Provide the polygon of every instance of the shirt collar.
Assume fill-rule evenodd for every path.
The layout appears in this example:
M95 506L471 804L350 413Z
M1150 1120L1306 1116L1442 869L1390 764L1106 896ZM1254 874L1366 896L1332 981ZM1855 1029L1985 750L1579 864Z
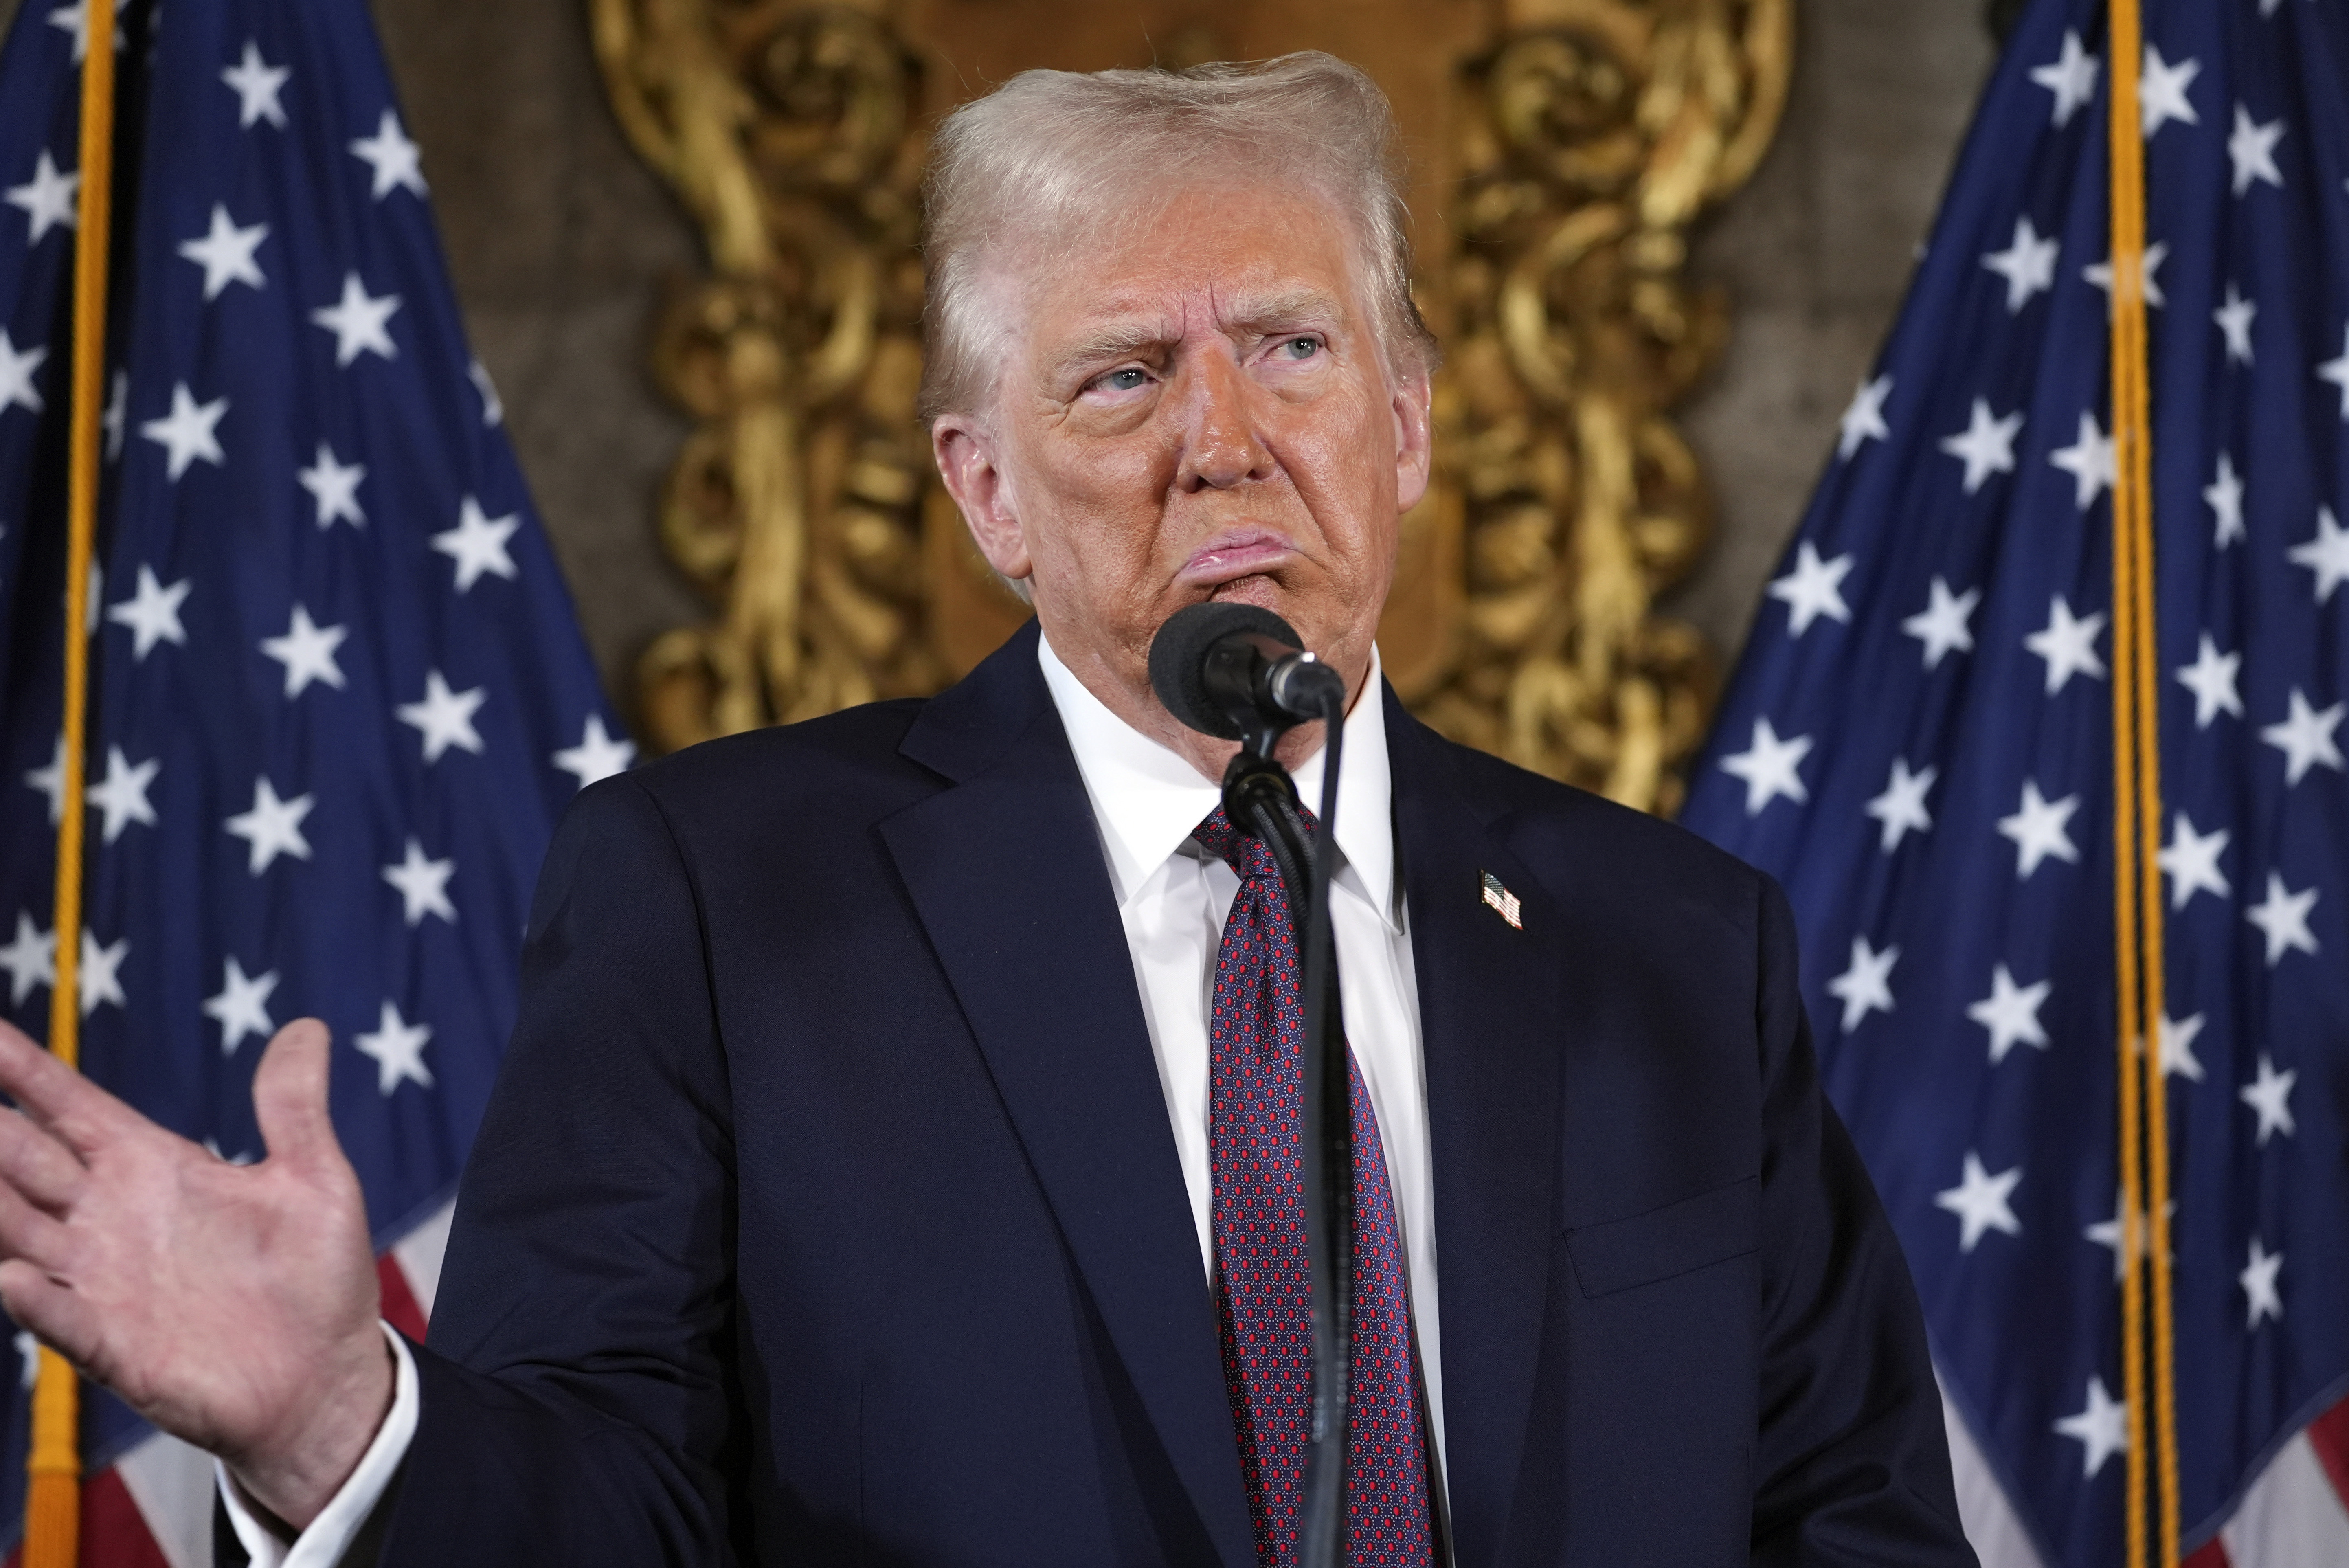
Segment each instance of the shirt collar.
M1104 846L1122 909L1220 802L1220 789L1177 753L1128 725L1086 688L1040 635L1039 662L1084 781ZM1391 929L1401 929L1396 908L1391 777L1381 698L1381 665L1374 645L1369 675L1345 722L1337 840L1340 860L1332 874L1340 881L1350 879ZM1310 809L1319 806L1325 753L1318 750L1294 775L1300 797Z

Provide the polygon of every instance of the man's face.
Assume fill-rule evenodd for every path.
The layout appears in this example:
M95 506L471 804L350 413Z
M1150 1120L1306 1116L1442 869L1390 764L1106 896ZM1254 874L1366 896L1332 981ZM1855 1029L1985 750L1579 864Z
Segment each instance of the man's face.
M1112 709L1150 731L1172 724L1147 692L1146 653L1157 628L1177 608L1212 597L1252 603L1277 612L1358 689L1395 563L1398 517L1424 493L1429 464L1426 381L1392 379L1346 223L1320 197L1264 185L1193 186L1149 195L1147 209L1061 250L1056 260L996 281L1015 320L1011 356L984 418L943 418L933 433L940 467L984 554L999 573L1029 582L1039 618L1056 652Z

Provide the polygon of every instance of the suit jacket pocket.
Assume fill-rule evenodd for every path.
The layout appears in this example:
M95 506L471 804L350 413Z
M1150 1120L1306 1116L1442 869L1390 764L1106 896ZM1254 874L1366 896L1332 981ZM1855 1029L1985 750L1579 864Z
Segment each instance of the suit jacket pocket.
M1690 1272L1758 1250L1759 1178L1749 1178L1640 1215L1569 1229L1564 1233L1578 1281L1586 1297L1599 1297Z

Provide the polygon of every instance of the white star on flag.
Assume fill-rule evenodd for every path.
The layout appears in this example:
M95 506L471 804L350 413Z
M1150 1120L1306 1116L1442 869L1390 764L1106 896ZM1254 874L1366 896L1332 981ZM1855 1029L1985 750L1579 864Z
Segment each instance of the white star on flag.
M400 308L401 297L394 294L378 297L368 296L357 273L347 273L340 299L336 304L310 311L309 317L316 325L333 333L336 338L336 359L338 368L349 367L362 353L373 353L387 359L397 358L398 349L388 331L388 319Z
M2166 1076L2179 1076L2194 1083L2204 1082L2205 1071L2193 1052L2193 1044L2205 1026L2208 1015L2198 1012L2183 1020L2161 1019L2158 1032L2160 1067Z
M1723 770L1746 782L1748 815L1757 815L1773 798L1782 795L1800 805L1807 801L1807 790L1798 774L1799 763L1813 747L1811 738L1798 735L1781 742L1766 717L1756 717L1749 750L1723 758Z
M2284 1254L2266 1252L2260 1238L2255 1234L2250 1241L2247 1265L2236 1277L2247 1298L2246 1331L2257 1329L2263 1317L2280 1321L2284 1314L2277 1280Z
M61 823L63 814L65 759L65 742L60 734L55 743L51 762L45 767L27 771L24 778L27 785L43 793L48 799L50 826L55 826Z
M1847 461L1868 439L1887 439L1890 431L1883 417L1884 407L1893 387L1893 377L1884 373L1860 385L1840 419L1837 458Z
M222 203L213 204L207 234L181 244L177 254L204 268L203 298L210 303L232 283L242 283L257 290L265 287L265 279L254 258L259 244L268 236L269 227L264 223L241 229L233 223Z
M1968 430L1944 438L1940 444L1940 451L1961 459L1966 467L1963 486L1966 494L1975 494L1992 473L2012 472L2015 467L2013 445L2025 421L2021 410L2002 417L1993 417L1987 401L1977 397L1972 403Z
M2188 58L2173 66L2164 61L2158 48L2148 42L2145 47L2138 92L2142 134L2149 140L2166 124L2173 120L2197 126L2199 120L2187 92L2200 69L2199 61Z
M249 129L263 119L282 130L287 123L280 95L291 74L289 67L271 67L263 59L254 40L246 41L240 62L221 71L220 79L236 92L239 99L240 129Z
M1923 668L1931 671L1950 651L1971 652L1975 645L1970 628L1970 618L1981 600L1981 589L1971 587L1962 595L1951 595L1945 579L1937 574L1930 583L1930 602L1927 609L1902 619L1901 630L1923 642Z
M10 973L10 1006L19 1006L36 987L55 986L55 932L43 932L25 911L18 911L14 941L0 950L0 967Z
M2085 618L2075 618L2063 595L2052 596L2050 621L2046 628L2024 638L2025 648L2046 661L2045 693L2051 697L2059 693L2075 672L2100 679L2108 673L2094 645L2107 619L2102 611Z
M1841 596L1839 584L1853 567L1855 557L1850 552L1824 562L1809 540L1799 544L1796 565L1792 571L1768 584L1767 594L1789 606L1791 632L1798 638L1820 617L1848 624L1851 611Z
M131 946L127 937L110 945L100 945L86 926L81 934L78 978L78 1006L81 1016L88 1017L99 1005L128 1006L119 978L120 969Z
M2054 126L2063 128L2075 111L2093 100L2099 67L2098 57L2085 51L2077 31L2067 28L2057 61L2031 69L2031 80L2055 95L2052 109Z
M2091 1376L2087 1382L2085 1407L2079 1413L2054 1422L2053 1429L2058 1434L2084 1443L2084 1479L2093 1479L2110 1457L2128 1450L2127 1403L2114 1400L2098 1377Z
M2167 242L2153 242L2147 244L2143 253L2141 274L2143 297L2148 306L2158 308L2166 306L2166 296L2158 278L2158 269L2167 259L2168 249ZM2088 282L2110 296L2113 287L2114 275L2112 263L2108 260L2084 267L2082 275Z
M2084 1238L2114 1251L2114 1278L2116 1284L2125 1282L2129 1263L2146 1252L2150 1222L2148 1216L2137 1216L2138 1223L2133 1227L2128 1224L2128 1216L2116 1197L2115 1218L2088 1225L2083 1231ZM2174 1220L2177 1205L2173 1199L2163 1206L2166 1219Z
M507 544L521 525L518 513L493 519L487 516L475 496L468 494L461 502L460 522L455 528L430 536L431 547L455 561L455 587L460 594L466 592L486 573L512 580L517 576L517 568L507 550Z
M88 57L88 22L87 5L78 0L74 2L50 9L47 18L50 26L68 33L72 39L72 58L78 66ZM114 0L113 10L116 21L112 33L114 48L118 53L123 48L124 39L119 22L122 0Z
M192 587L191 577L165 587L156 577L150 566L140 564L133 597L110 607L105 614L108 620L132 629L134 662L141 661L157 643L166 641L183 647L188 639L178 613Z
M257 877L282 854L307 861L312 851L300 825L316 804L313 794L281 800L265 774L256 778L254 805L250 810L229 817L224 825L226 832L247 840L249 846L249 873Z
M2322 711L2312 709L2301 689L2296 687L2289 693L2289 713L2285 721L2261 728L2261 740L2286 753L2287 764L2286 787L2298 784L2313 767L2322 765L2342 772L2344 767L2344 758L2333 733L2349 710L2349 702L2337 703Z
M2052 290L2060 243L2056 238L2038 236L2027 216L2018 217L2010 247L1983 254L1981 265L2002 275L2007 282L2006 307L2010 315L2017 314L2034 294Z
M1994 965L1992 996L1968 1005L1966 1017L1990 1032L1989 1058L1993 1066L2002 1062L2017 1044L2024 1044L2045 1051L2051 1044L2037 1013L2052 992L2052 981L2043 981L2028 987L2018 987L2003 962Z
M1840 1031L1848 1034L1872 1010L1891 1012L1895 1007L1889 983L1889 976L1900 953L1898 945L1876 952L1863 934L1854 936L1849 964L1844 972L1827 981L1828 993L1844 1002Z
M2270 871L2265 899L2246 912L2246 919L2261 930L2266 939L2266 965L2272 970L2287 951L2296 950L2314 956L2320 948L2308 925L2309 916L2319 898L2319 890L2314 885L2297 893L2290 892L2279 873Z
M14 406L38 414L46 406L33 378L48 357L47 348L36 346L22 350L16 349L7 329L0 326L0 413Z
M2260 1053L2255 1081L2240 1088L2238 1098L2253 1111L2257 1118L2255 1145L2263 1148L2272 1134L2279 1132L2287 1137L2296 1136L2296 1127L2288 1104L2297 1078L2297 1069L2277 1072L2267 1052Z
M265 1005L279 982L279 974L274 971L249 978L233 955L224 959L222 992L202 1002L202 1012L222 1026L222 1054L232 1055L247 1034L267 1040L275 1029Z
M2226 300L2213 314L2213 320L2223 333L2228 360L2250 366L2255 361L2251 332L2258 309L2256 303L2240 297L2235 283L2228 283Z
M2264 126L2255 123L2243 104L2236 103L2232 129L2226 147L2232 167L2232 193L2240 199L2254 182L2263 182L2281 189L2284 182L2274 161L2274 151L2286 129L2282 118Z
M423 761L430 765L452 746L479 754L484 744L472 723L472 716L486 700L487 688L477 688L460 693L451 691L439 669L429 671L425 696L419 701L398 705L396 711L400 721L420 731Z
M171 409L168 416L146 421L140 427L141 435L167 449L167 476L173 483L178 482L195 461L201 460L215 466L224 465L226 459L215 431L230 405L226 396L198 405L184 381L174 385Z
M477 358L469 363L468 376L481 399L483 406L483 425L493 429L502 422L503 411L502 404L488 370Z
M2024 780L2018 811L1997 821L1997 831L2018 846L2018 879L2026 879L2050 857L2075 864L2079 860L2079 852L2068 836L2067 823L2082 801L2077 793L2051 803L2043 797L2034 779Z
M296 471L297 483L313 497L315 504L318 529L328 530L336 521L347 521L355 526L363 526L367 518L357 498L357 486L365 480L367 471L364 464L339 462L327 441L320 441L315 464Z
M399 865L382 867L383 879L401 893L406 923L412 928L419 926L427 915L434 915L453 925L459 916L445 889L456 868L453 857L436 861L426 856L417 836L408 837L404 859Z
M2202 496L2216 515L2214 548L2223 549L2230 544L2247 537L2242 507L2244 488L2241 479L2235 472L2230 453L2221 451L2213 483L2202 491Z
M2116 442L2103 432L2091 410L2084 410L2080 416L2075 445L2052 452L2050 464L2075 475L2075 509L2085 511L2101 491L2114 486L2116 477Z
M2223 900L2231 895L2231 887L2217 862L2230 841L2230 831L2220 827L2207 835L2199 834L2186 813L2181 809L2175 814L2171 843L2156 857L2159 869L2172 877L2172 910L2186 907L2198 891L2209 891Z
M2220 654L2209 632L2201 633L2197 661L2176 670L2176 679L2194 693L2197 704L2196 722L2198 730L2206 729L2220 711L2240 719L2245 712L2237 685L2241 658L2240 654Z
M2322 363L2315 371L2316 378L2335 384L2341 390L2342 419L2349 422L2349 326L2344 326L2344 351L2339 358ZM5 334L0 334L0 343L5 343Z
M1961 1223L1961 1252L1971 1253L1987 1231L1994 1230L2009 1235L2021 1235L2022 1227L2008 1203L2009 1196L2023 1176L2020 1166L1994 1176L1987 1173L1975 1150L1965 1153L1961 1185L1936 1194L1935 1205L1958 1216Z
M433 1086L433 1077L422 1061L422 1051L434 1033L428 1023L407 1024L393 1001L383 1002L377 1031L355 1034L353 1047L378 1063L379 1093L388 1097L404 1079L428 1089Z
M348 628L341 625L322 627L316 624L302 603L294 604L288 631L283 635L261 639L260 651L285 666L285 697L291 701L315 680L340 690L346 686L345 677L338 665L336 650L348 635Z
M1865 814L1881 823L1880 851L1888 854L1894 850L1907 832L1929 832L1933 825L1924 798L1939 776L1937 768L1930 765L1912 774L1904 757L1894 759L1886 790L1865 804Z
M636 756L634 742L609 735L599 714L590 714L585 720L581 742L577 746L560 749L552 755L554 766L574 774L580 789L627 769Z
M129 379L127 372L118 370L113 375L109 399L100 421L105 437L105 456L109 464L119 460L126 436L128 411Z
M146 793L160 770L160 759L151 758L133 768L119 746L109 746L104 781L86 787L87 803L103 812L102 843L112 846L130 823L155 826L158 818Z
M80 181L78 173L60 173L48 151L44 149L38 155L31 182L6 189L5 202L26 213L29 224L28 244L37 244L52 228L73 229L77 224L76 202Z
M2349 578L2349 531L2342 528L2328 507L2319 506L2316 536L2287 550L2287 559L2313 572L2315 600L2320 606L2327 603L2335 587Z
M384 109L375 136L355 140L348 145L352 153L369 165L373 174L371 198L378 202L396 189L405 188L419 197L427 195L427 187L420 172L419 146L405 135L395 110Z

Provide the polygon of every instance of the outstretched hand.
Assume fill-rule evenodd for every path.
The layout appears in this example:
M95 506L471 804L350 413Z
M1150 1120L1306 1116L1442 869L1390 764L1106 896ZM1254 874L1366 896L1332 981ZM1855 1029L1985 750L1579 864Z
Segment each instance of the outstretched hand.
M241 1168L159 1127L0 1022L0 1085L21 1108L0 1111L0 1293L9 1314L160 1428L221 1457L255 1500L297 1529L316 1516L357 1466L391 1404L395 1367L378 1326L378 1291L360 1184L336 1141L327 1112L328 1031L305 1018L278 1031L257 1069L252 1092L267 1158Z

